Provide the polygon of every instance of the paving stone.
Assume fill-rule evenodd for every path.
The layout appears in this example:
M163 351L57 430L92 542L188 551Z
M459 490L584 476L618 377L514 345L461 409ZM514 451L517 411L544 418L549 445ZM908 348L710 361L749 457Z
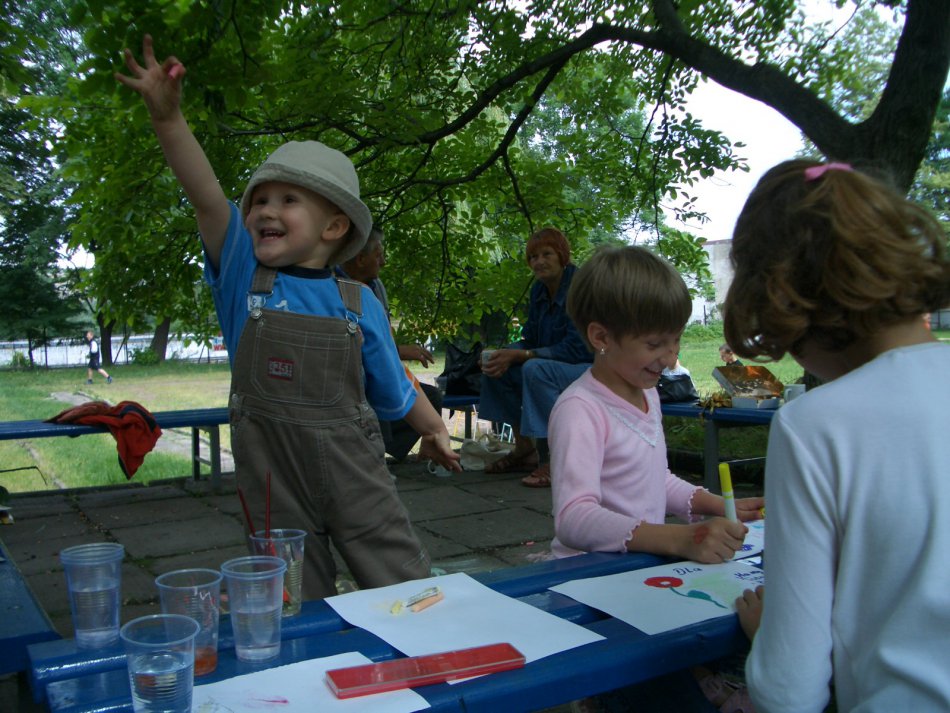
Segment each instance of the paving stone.
M137 527L118 528L111 530L112 535L125 544L127 553L134 559L160 557L201 551L223 546L230 546L243 539L243 531L239 524L231 518L213 514L192 520L156 523Z
M486 512L499 509L502 505L485 498L469 493L462 489L451 485L447 485L442 487L403 492L401 498L405 504L413 522L420 522L481 512Z
M211 495L200 498L200 501L219 511L236 517L243 521L243 510L239 499L236 494Z
M83 510L92 521L108 531L117 529L163 522L196 519L212 515L215 511L209 504L200 499L182 495L179 490L179 497L154 501L142 501L125 504L112 503L103 507L87 507Z
M34 518L66 513L76 511L76 505L70 497L58 493L49 495L26 494L15 494L11 496L10 504L16 523L20 523Z
M60 538L48 538L22 543L15 548L11 547L10 552L23 574L28 577L34 574L51 571L61 571L62 567L58 555L61 550L71 546L96 542L105 542L111 540L99 532L91 531L86 533Z
M41 573L30 577L29 583L42 607L52 617L70 613L67 580L63 571ZM124 562L121 569L121 594L123 602L127 601L146 602L156 599L157 593L154 583L154 577L147 571L129 562Z
M203 551L153 559L149 564L150 571L157 576L173 570L199 568L219 570L221 564L230 559L247 555L248 551L247 546L242 543L237 543L230 547L221 547Z
M44 540L78 536L97 532L77 511L72 511L24 520L18 520L12 525L3 528L2 537L4 543L11 547L39 542Z
M154 582L155 576L146 568L130 562L124 562L122 568L122 577L121 590L123 602L132 602L141 603L155 601L158 597L158 591Z
M485 572L504 568L509 565L503 560L491 555L478 553L472 553L461 557L452 557L443 559L433 560L433 569L442 571L446 574L462 572L466 573Z
M466 545L474 549L482 549L515 545L529 541L550 540L553 536L553 519L523 508L511 508L467 516L424 522L425 529L443 537Z
M551 488L530 488L523 485L520 481L525 474L517 474L517 478L501 480L490 482L476 482L460 486L465 491L495 502L501 507L525 507L544 515L551 515L553 506Z
M182 493L181 488L171 485L163 485L151 487L135 484L116 486L106 489L97 489L77 492L76 499L81 509L85 509L108 506L110 504L125 504L143 501L153 501L180 497Z
M437 533L427 530L425 524L421 523L415 523L414 528L417 535L429 554L432 561L469 554L473 551L471 548L449 537L441 536Z

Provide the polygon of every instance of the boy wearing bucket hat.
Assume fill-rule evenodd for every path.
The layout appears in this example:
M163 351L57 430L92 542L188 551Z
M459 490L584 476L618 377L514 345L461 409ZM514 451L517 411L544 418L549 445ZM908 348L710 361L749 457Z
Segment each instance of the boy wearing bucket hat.
M453 470L460 470L443 420L425 399L418 399L403 370L382 307L365 285L335 278L330 268L360 252L372 226L369 210L360 199L358 179L351 161L343 154L316 141L288 142L273 152L251 178L239 207L228 201L202 149L180 110L181 82L186 68L172 56L158 64L149 35L143 41L144 68L125 50L125 62L132 76L117 74L117 80L141 94L168 163L194 207L206 257L205 270L231 360L232 380L229 406L237 480L256 523L264 523L267 500L276 527L305 529L312 534L305 548L304 598L319 598L336 594L331 538L361 588L380 586L430 575L429 557L416 537L388 473L376 413L385 418L405 418L423 436L419 453Z

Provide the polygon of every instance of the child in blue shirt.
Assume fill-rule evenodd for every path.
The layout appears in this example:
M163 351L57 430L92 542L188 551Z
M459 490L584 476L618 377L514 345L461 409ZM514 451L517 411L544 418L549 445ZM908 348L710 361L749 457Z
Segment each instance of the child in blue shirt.
M425 399L418 399L398 357L383 310L367 287L333 277L331 268L359 252L372 226L369 210L360 200L358 179L351 161L343 154L316 141L290 142L278 148L252 176L238 208L226 197L205 154L183 116L180 105L184 66L173 56L158 64L149 35L143 41L144 67L126 49L125 60L131 76L116 74L117 81L141 94L168 163L194 207L206 258L205 270L232 363L230 414L237 481L259 526L264 523L264 504L268 502L274 527L306 529L311 535L305 548L304 598L318 598L336 594L331 540L361 588L380 586L430 575L429 557L416 537L388 473L376 414L406 419L421 436L420 454L448 468L460 470L443 420Z

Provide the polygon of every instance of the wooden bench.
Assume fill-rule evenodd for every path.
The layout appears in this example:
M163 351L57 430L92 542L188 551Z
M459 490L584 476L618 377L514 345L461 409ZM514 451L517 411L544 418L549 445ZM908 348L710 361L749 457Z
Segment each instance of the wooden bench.
M6 549L0 540L0 676L29 670L27 648L30 644L60 639L45 611L40 604Z
M195 479L201 479L201 465L209 465L211 480L214 487L219 486L221 474L220 439L220 425L229 423L228 410L225 406L216 408L192 409L157 412L152 414L159 426L164 430L180 428L190 428L192 440L192 472ZM95 433L108 433L108 429L102 426L51 423L41 420L0 422L0 440L22 440L51 437L77 436ZM209 434L209 458L202 458L200 434L203 430Z

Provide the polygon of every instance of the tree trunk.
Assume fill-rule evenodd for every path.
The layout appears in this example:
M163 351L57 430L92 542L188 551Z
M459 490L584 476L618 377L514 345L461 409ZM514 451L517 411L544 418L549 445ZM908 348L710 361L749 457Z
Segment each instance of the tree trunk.
M114 365L112 349L112 333L115 323L114 319L106 323L100 313L97 317L100 338L99 341L101 365L106 371Z
M166 317L162 322L157 325L150 346L151 349L156 353L159 363L165 362L171 319L170 317Z

